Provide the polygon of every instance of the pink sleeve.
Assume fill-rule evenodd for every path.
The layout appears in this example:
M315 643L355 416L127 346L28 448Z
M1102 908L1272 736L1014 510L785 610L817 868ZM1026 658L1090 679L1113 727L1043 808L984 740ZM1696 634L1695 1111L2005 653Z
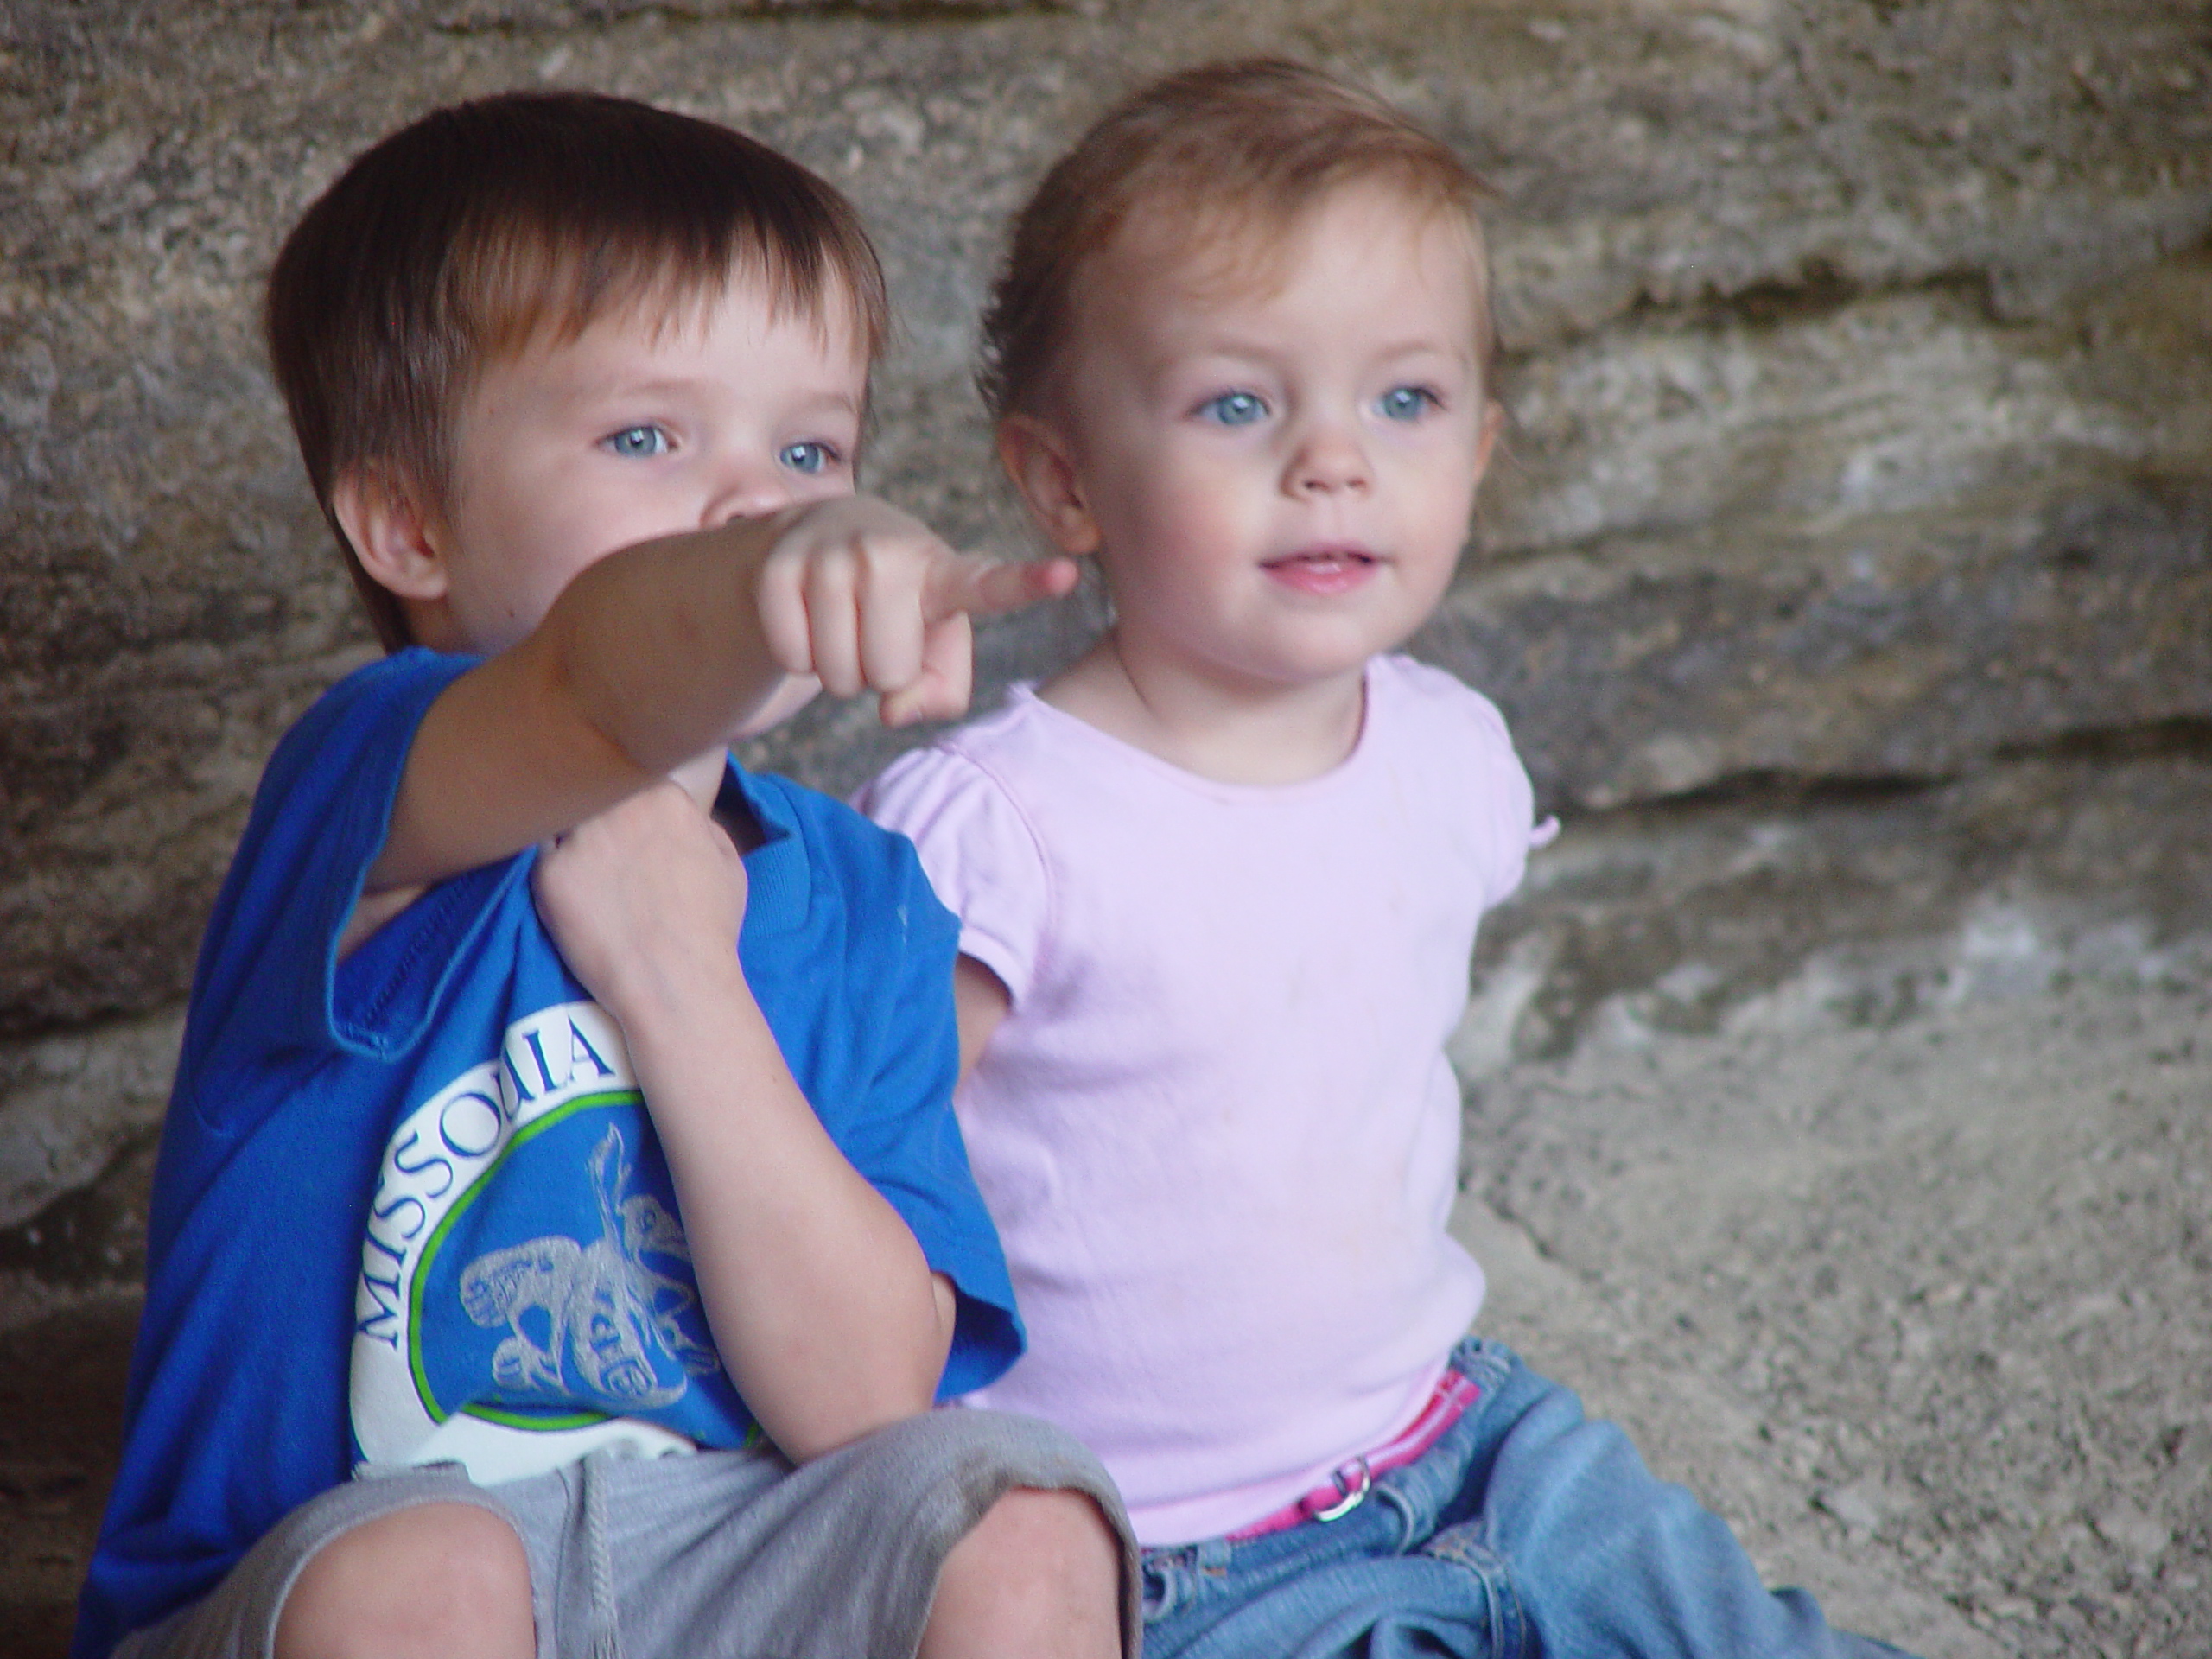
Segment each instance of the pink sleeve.
M938 897L962 922L960 949L998 975L1016 1005L1027 995L1041 952L1049 906L1048 880L1036 838L1019 808L998 782L970 759L941 745L905 753L855 795L853 804L874 822L911 838Z
M1481 827L1483 903L1487 911L1513 894L1522 880L1529 851L1547 843L1558 833L1555 818L1535 824L1533 788L1500 712L1489 699L1446 671L1401 655L1387 659L1409 691L1428 712L1424 730L1433 734L1437 753L1463 757L1454 765L1438 771L1450 793L1449 810L1456 814L1471 811Z
M1513 747L1503 715L1487 698L1470 689L1465 693L1477 732L1480 759L1473 774L1480 808L1489 821L1493 856L1486 875L1484 908L1495 907L1516 891L1523 877L1528 855L1532 848L1546 844L1557 831L1554 819L1535 825L1533 789L1523 764Z

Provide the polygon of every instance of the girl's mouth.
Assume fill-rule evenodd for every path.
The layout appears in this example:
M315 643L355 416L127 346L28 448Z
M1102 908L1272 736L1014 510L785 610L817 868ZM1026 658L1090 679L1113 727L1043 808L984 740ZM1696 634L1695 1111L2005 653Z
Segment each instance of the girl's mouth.
M1262 567L1273 579L1301 592L1325 597L1344 593L1363 583L1377 568L1380 561L1365 549L1348 544L1310 548L1264 563Z

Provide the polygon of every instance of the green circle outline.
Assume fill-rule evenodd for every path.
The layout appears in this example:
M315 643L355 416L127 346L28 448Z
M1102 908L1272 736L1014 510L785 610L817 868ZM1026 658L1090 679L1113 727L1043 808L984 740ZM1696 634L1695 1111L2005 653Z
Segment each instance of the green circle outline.
M543 1114L516 1130L487 1167L465 1189L433 1230L417 1259L409 1286L409 1366L420 1402L435 1423L442 1424L457 1414L526 1432L547 1433L588 1427L614 1420L614 1414L592 1411L572 1412L563 1415L529 1414L505 1408L469 1403L454 1412L442 1408L429 1385L422 1357L423 1297L429 1264L440 1249L446 1235L510 1157L531 1141L581 1111L630 1104L644 1107L640 1090L604 1090L580 1096Z

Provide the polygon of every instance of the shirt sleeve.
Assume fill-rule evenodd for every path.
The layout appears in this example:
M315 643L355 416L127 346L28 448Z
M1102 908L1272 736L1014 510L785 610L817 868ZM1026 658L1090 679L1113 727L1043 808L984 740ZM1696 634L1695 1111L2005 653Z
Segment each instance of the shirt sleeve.
M1011 793L984 766L951 747L938 745L903 755L858 794L855 803L868 817L912 840L931 887L960 921L959 950L994 971L1018 1006L1030 991L1045 949L1050 922L1050 885L1039 840Z
M907 920L900 985L880 1028L884 1033L869 1088L874 1102L868 1135L847 1137L846 1154L909 1224L931 1268L950 1280L957 1294L956 1330L937 1394L940 1402L992 1382L1019 1358L1027 1343L998 1233L976 1184L951 1099L959 1069L957 1028L952 996L952 964L957 935L954 919L931 895L920 868L909 857L910 891L898 910Z
M280 743L264 773L251 819L213 918L193 1001L194 1037L217 1046L247 1040L257 1052L320 1052L338 1045L379 1058L408 1046L420 1020L389 1027L373 995L351 1009L341 1005L337 944L389 831L391 816L416 733L431 702L475 660L414 649L357 671L327 692ZM435 913L452 920L454 895L435 888L403 914L411 929ZM410 964L431 992L443 979L419 955ZM200 1110L216 1128L221 1103L202 1102ZM188 1075L208 1057L187 1054Z
M81 1600L74 1653L104 1656L121 1637L207 1590L257 1537L292 1506L345 1477L344 1342L368 1184L382 1123L332 1112L313 1083L341 1045L333 1016L337 941L385 837L393 798L423 713L470 661L415 650L365 667L331 689L283 740L270 763L207 932L195 983L179 1077L162 1134L149 1213L148 1291L132 1363L126 1444Z
M1513 747L1503 715L1485 696L1462 687L1478 760L1476 774L1478 808L1487 819L1492 855L1485 880L1484 908L1495 907L1516 891L1524 877L1529 851L1549 839L1551 825L1539 826L1534 823L1533 789L1524 765Z
M1482 901L1484 910L1495 907L1516 891L1523 878L1529 850L1547 843L1557 831L1554 819L1535 823L1533 788L1525 767L1515 749L1504 718L1491 700L1445 671L1400 656L1386 659L1414 707L1422 710L1421 742L1433 743L1435 753L1457 758L1437 773L1450 798L1443 805L1456 817L1471 814L1481 849Z
M817 858L848 918L845 991L838 1028L852 1033L850 1068L842 1056L785 1052L830 1135L845 1158L906 1221L931 1268L948 1277L957 1294L956 1327L938 1395L943 1400L994 1381L1020 1356L1025 1340L997 1231L976 1186L951 1100L960 1063L951 984L959 925L933 893L910 842L867 823L845 804L817 798L804 814ZM795 803L802 792L780 785Z

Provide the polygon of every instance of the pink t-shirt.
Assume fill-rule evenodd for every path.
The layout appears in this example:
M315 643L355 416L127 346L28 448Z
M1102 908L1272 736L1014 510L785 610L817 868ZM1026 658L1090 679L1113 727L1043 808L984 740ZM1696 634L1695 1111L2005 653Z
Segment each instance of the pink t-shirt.
M1480 1268L1445 1231L1456 1185L1461 1099L1442 1047L1464 1008L1478 918L1519 884L1531 836L1531 788L1494 706L1446 673L1391 656L1370 663L1363 731L1351 756L1323 777L1280 788L1217 784L1147 755L1015 688L1006 709L899 760L859 798L870 817L912 837L940 897L963 920L962 947L1005 982L1013 1005L956 1102L976 1175L1004 1240L1031 1348L1007 1376L969 1399L1056 1421L1093 1447L1118 1481L1141 1542L1183 1543L1246 1526L1309 1491L1346 1459L1387 1442L1420 1412L1484 1294Z

